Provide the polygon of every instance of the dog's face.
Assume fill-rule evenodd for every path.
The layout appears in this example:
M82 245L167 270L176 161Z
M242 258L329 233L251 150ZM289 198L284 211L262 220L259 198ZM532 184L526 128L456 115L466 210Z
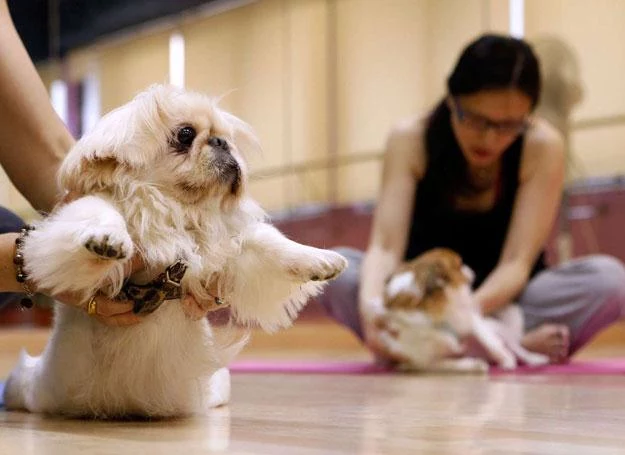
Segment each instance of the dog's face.
M441 248L437 248L424 253L413 260L401 266L398 270L388 281L386 287L385 304L388 309L420 309L435 316L443 313L449 301L445 290L459 289L464 286L469 287L475 277L472 270L462 262L462 258L452 250Z
M157 186L160 191L188 204L193 204L211 197L226 201L240 198L246 184L246 167L241 152L243 148L257 148L257 142L249 126L239 119L217 107L215 101L205 96L168 86L153 86L139 95L129 103L107 114L94 129L83 137L66 157L60 172L60 181L63 189L85 195L96 191L114 191L125 181L131 186L139 183Z

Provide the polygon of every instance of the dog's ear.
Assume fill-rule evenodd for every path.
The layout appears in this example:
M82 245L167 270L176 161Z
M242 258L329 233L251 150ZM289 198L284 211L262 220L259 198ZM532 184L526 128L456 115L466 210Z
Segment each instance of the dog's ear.
M221 113L223 117L232 128L231 134L237 149L246 159L252 154L260 154L262 150L259 140L253 128L247 123L236 116L228 112L222 110Z
M409 268L400 269L386 280L384 295L387 308L416 308L424 297L424 290L421 285L418 276L418 270L413 270Z
M424 286L424 294L429 295L438 290L442 290L449 282L450 279L448 274L443 265L436 263L430 265L426 271L425 274L423 286Z
M387 309L414 309L418 307L421 303L423 299L421 295L417 295L411 292L403 292L403 291L392 297L387 297L384 301Z
M93 129L80 139L70 151L63 162L58 174L59 184L62 190L78 192L83 194L103 189L112 185L117 173L146 166L149 161L149 153L157 146L167 147L167 128L164 127L162 109L159 103L159 88L152 88L136 96L132 101L106 114Z
M252 127L241 119L230 113L217 108L216 109L229 129L229 135L234 145L240 156L238 162L242 172L240 174L241 179L237 187L237 191L229 196L223 199L224 208L226 209L231 204L236 204L242 194L246 191L248 174L247 169L247 162L252 154L260 154L262 151L260 143Z
M462 274L466 279L469 284L473 284L475 280L475 273L468 265L464 264L461 266L461 270Z
M64 161L59 174L59 185L64 191L79 194L87 194L103 190L112 186L114 182L115 174L121 164L114 157L106 158L100 158L92 156L86 156Z

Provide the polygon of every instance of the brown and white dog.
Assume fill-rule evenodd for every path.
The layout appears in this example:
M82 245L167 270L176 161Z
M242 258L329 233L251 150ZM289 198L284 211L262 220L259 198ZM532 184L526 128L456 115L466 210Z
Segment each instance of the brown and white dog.
M411 370L462 372L485 372L488 368L488 359L503 369L515 369L518 360L527 365L540 365L548 363L548 356L530 352L523 348L520 343L523 331L523 316L517 305L509 305L493 317L483 317L473 297L471 287L474 277L473 271L463 263L462 258L451 249L437 248L424 253L408 263L402 264L386 283L383 303L386 307L389 332L384 335L387 346L405 360L400 368ZM484 357L468 357L467 342L474 339L484 352Z

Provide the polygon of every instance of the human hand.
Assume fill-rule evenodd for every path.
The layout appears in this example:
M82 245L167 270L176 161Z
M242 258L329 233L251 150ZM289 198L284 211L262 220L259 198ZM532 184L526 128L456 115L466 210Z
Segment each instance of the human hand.
M129 300L119 300L100 294L96 294L85 301L84 295L77 293L66 292L59 294L49 293L42 289L38 289L38 292L49 295L60 303L70 305L82 309L103 324L111 326L127 326L136 324L143 320L141 316L134 313L133 310L134 303ZM136 256L125 265L126 276L138 271L144 268L144 264L140 257Z
M111 326L125 326L137 324L142 321L143 316L133 313L134 301L112 299L100 294L93 296L86 302L77 294L65 293L54 297L62 303L76 306L89 312L89 305L94 313L90 314L104 324ZM218 296L219 289L217 280L213 280L207 290L212 297L208 299L200 299L189 293L182 297L181 302L184 314L191 320L199 320L205 317L210 312L225 307L225 303ZM135 257L126 268L126 276L144 268L144 264L139 257Z
M209 312L214 311L227 306L225 301L222 300L219 296L219 292L218 279L213 279L207 288L208 294L211 296L207 299L201 299L190 293L183 297L181 302L185 315L192 320L199 320L207 316Z
M81 308L104 324L116 326L123 326L135 324L142 320L142 315L133 313L134 302L129 300L121 300L117 298L108 298L104 295L98 294L91 296L85 301L84 295L76 293L65 293L58 295L52 295L59 302ZM222 301L218 297L218 283L215 278L210 284L207 290L212 297L208 299L202 299L190 294L183 296L181 303L186 316L193 320L198 320L205 316L210 311L218 309L222 306ZM125 263L125 276L130 276L134 273L143 269L145 265L138 255ZM56 205L55 210L83 196L79 192L67 191ZM40 293L51 294L45 290L37 289Z
M53 296L58 302L84 309L87 313L90 305L93 309L94 313L90 315L105 325L114 326L127 326L139 323L142 319L142 317L133 313L133 309L134 303L128 300L121 301L109 298L101 294L97 294L93 296L86 302L80 295L72 293L63 293L58 295Z
M133 306L133 302L126 300L120 300L108 298L104 295L100 294L89 296L76 292L55 293L48 289L42 288L35 283L28 280L28 287L32 290L44 295L48 295L60 303L80 308L87 312L90 312L92 316L104 324L114 326L125 326L135 324L141 321L141 317L132 312ZM144 264L138 255L125 263L125 275L128 276L144 268ZM67 191L57 203L53 210L57 210L63 206L81 197L80 193Z
M371 350L376 357L377 361L391 364L405 362L409 359L403 352L398 341L399 335L398 328L393 325L388 311L384 306L382 297L378 297L366 302L361 302L360 309L365 345Z

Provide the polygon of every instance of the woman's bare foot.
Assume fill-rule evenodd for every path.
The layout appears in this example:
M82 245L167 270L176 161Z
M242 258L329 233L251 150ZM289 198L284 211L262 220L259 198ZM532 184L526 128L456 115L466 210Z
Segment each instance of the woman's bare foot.
M549 356L551 363L562 363L567 359L570 345L570 333L567 326L559 324L544 324L532 330L525 334L521 342L522 346L531 351L544 354Z

